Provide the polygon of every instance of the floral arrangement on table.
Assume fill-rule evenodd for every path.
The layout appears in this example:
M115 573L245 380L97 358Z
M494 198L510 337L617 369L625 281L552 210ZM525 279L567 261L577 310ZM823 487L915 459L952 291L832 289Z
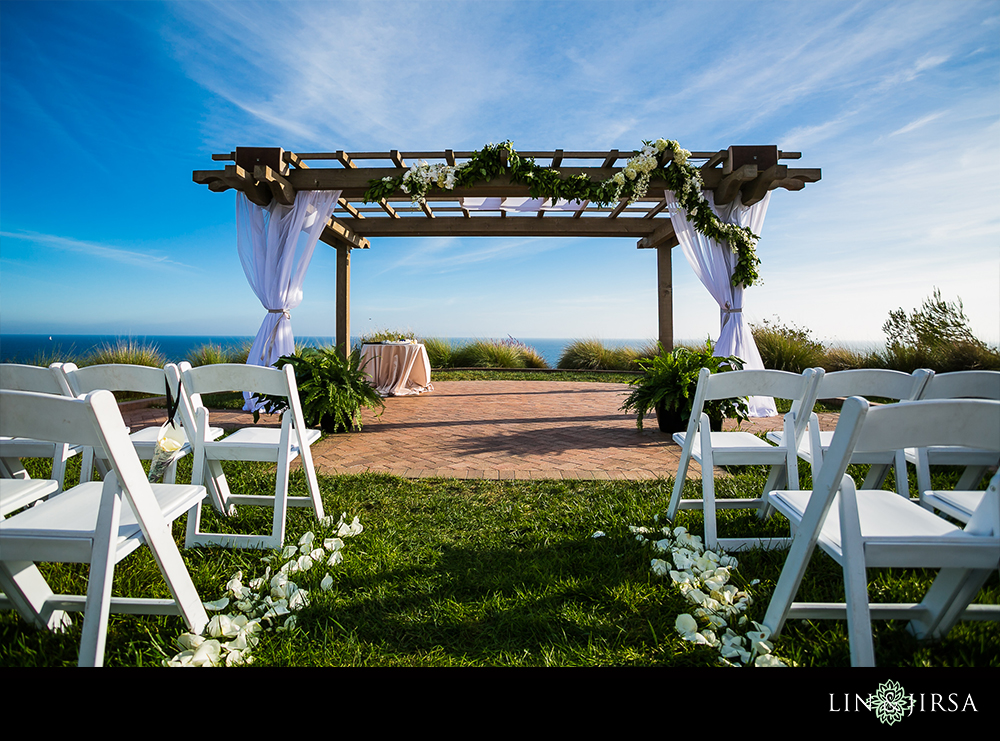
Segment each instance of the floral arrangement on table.
M239 571L226 583L224 596L217 601L204 603L206 610L220 613L213 616L201 635L184 633L176 640L181 652L163 661L164 666L174 667L195 666L232 666L253 663L252 649L259 644L262 634L270 631L278 633L294 630L296 622L296 613L309 605L308 592L290 578L298 573L303 575L324 560L329 568L343 563L344 538L355 536L364 530L357 516L350 521L344 512L338 520L331 516L320 521L321 526L335 529L335 534L319 543L312 531L303 534L296 545L285 546L279 557L285 561L272 576L271 565L266 566L264 576L243 583L243 571ZM318 585L322 591L331 591L335 582L328 571ZM278 556L272 555L262 557L262 562L269 563ZM238 614L221 612L232 604Z
M651 559L651 570L658 576L668 576L694 608L691 612L678 615L674 627L685 641L718 648L722 663L730 666L745 665L779 667L788 665L773 655L769 629L750 620L743 614L751 602L750 594L731 583L738 566L738 560L724 553L704 549L701 537L691 534L683 527L653 529L642 526L629 526L637 541L651 546L654 551L667 557ZM733 630L734 625L742 631Z
M716 240L727 242L738 258L732 278L733 285L751 286L760 281L759 262L755 249L758 238L749 228L721 222L702 194L703 184L700 169L689 163L690 152L674 141L660 138L653 141L644 141L642 149L615 175L601 182L592 182L586 174L563 178L559 170L538 166L532 158L520 158L509 141L496 145L490 144L475 152L469 160L459 165L431 164L422 161L412 166L401 176L371 180L364 197L365 202L378 202L400 191L409 194L413 202L422 202L433 188L452 190L491 180L501 175L509 175L511 183L529 186L531 198L547 198L553 201L590 201L603 206L625 200L630 203L645 196L651 179L663 180L674 194L698 232Z

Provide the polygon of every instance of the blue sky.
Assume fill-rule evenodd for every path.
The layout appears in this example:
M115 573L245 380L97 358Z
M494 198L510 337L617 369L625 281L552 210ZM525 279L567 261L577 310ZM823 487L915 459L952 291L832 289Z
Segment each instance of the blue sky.
M774 192L758 249L765 283L746 292L745 313L753 322L780 316L829 341L879 341L890 309L917 307L937 286L948 301L960 297L976 333L991 342L1000 340L1000 100L1000 1L814 2L525 2L3 2L0 21L0 332L254 335L264 315L235 254L235 193L216 194L192 182L192 170L220 167L210 156L240 146L279 146L292 151L467 150L509 138L519 150L638 148L643 139L672 138L691 150L713 150L736 144L771 144L804 154L797 166L822 168L823 180L799 192ZM646 338L656 335L655 254L626 239L377 239L352 258L352 329L409 328L424 336ZM334 334L335 252L319 244L292 325L301 336ZM677 249L674 253L675 335L681 339L718 335L718 310Z

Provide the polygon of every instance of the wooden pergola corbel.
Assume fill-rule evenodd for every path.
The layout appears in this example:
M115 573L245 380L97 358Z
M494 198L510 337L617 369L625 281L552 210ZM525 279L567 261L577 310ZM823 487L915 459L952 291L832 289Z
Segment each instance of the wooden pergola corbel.
M442 161L453 166L475 153L449 150L425 152L344 152L292 153L279 148L239 148L227 154L213 155L213 160L235 162L221 170L195 171L192 178L215 192L239 189L254 203L265 207L273 199L287 206L299 190L339 190L342 194L320 240L337 249L337 344L350 349L350 250L369 248L369 238L395 236L624 237L636 239L638 249L657 249L657 281L659 340L667 349L673 348L672 248L678 244L666 206L664 181L651 181L645 197L604 207L586 201L575 212L542 208L530 214L509 211L508 200L530 198L530 187L514 183L506 176L451 191L433 190L424 201L414 204L407 193L399 191L371 206L363 201L371 180L402 176L409 160ZM706 188L713 191L717 205L729 204L739 195L746 206L757 202L773 189L799 190L822 177L820 169L790 168L779 161L800 159L800 153L779 151L776 146L734 146L724 150L691 153L691 160L706 160L700 171ZM636 155L634 151L558 151L518 152L558 171L562 177L584 175L594 182L606 181L622 169L615 165ZM500 199L500 205L492 210L471 206L464 199ZM306 161L328 161L333 166L311 167ZM359 162L377 162L377 166L359 166Z

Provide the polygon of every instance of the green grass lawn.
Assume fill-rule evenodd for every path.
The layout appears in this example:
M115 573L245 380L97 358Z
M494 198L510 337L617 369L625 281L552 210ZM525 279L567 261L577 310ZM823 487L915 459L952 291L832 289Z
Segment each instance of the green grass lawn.
M638 541L628 526L660 527L671 489L670 480L646 482L408 480L384 475L319 476L327 514L358 516L365 531L345 540L343 563L332 567L321 564L292 578L309 593L309 606L297 613L297 625L289 631L265 633L253 653L256 666L719 666L718 650L684 641L674 627L677 616L691 607L667 579L651 573L651 547ZM902 622L874 622L876 659L880 667L1000 666L1000 631L995 623L960 623L942 643L923 644L908 635ZM180 617L111 616L105 659L106 666L157 666L180 650L174 641L186 630ZM76 664L80 627L59 635L33 629L9 611L0 613L0 666L59 666ZM838 667L850 665L845 623L792 621L774 644L775 654L800 666ZM261 552L194 549L181 551L204 601L218 600L230 578L241 569L244 583L265 573ZM748 618L761 620L785 553L760 551L742 555L733 581L752 595ZM148 549L139 549L116 568L114 594L169 597ZM918 600L932 578L931 572L897 570L871 573L871 593L877 601ZM839 567L818 553L808 571L800 600L843 599ZM753 512L720 512L720 534L787 534L781 518L759 523ZM265 464L226 465L233 492L258 492L273 488L273 475ZM719 496L748 495L763 487L763 470L747 468L719 480ZM43 567L56 591L85 592L85 566L48 564ZM270 510L244 507L224 525L229 532L265 532L270 530ZM290 511L286 544L295 544L306 531L329 537L306 509ZM682 510L676 523L701 533L701 513ZM979 600L1000 603L1000 579L994 574ZM306 494L304 478L297 472L292 479L293 494ZM173 527L177 542L183 544L183 516ZM319 584L328 571L334 588L324 592ZM209 515L205 527L219 527L219 518ZM182 465L178 480L185 481L191 469Z

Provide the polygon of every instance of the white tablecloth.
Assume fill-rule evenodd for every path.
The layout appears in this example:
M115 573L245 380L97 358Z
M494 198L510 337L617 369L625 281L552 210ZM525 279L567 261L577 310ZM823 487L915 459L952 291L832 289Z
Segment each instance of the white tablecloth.
M382 343L362 346L362 366L365 372L372 380L372 384L382 396L398 396L418 394L433 390L430 380L431 376L431 369L426 349L422 344L400 343Z

